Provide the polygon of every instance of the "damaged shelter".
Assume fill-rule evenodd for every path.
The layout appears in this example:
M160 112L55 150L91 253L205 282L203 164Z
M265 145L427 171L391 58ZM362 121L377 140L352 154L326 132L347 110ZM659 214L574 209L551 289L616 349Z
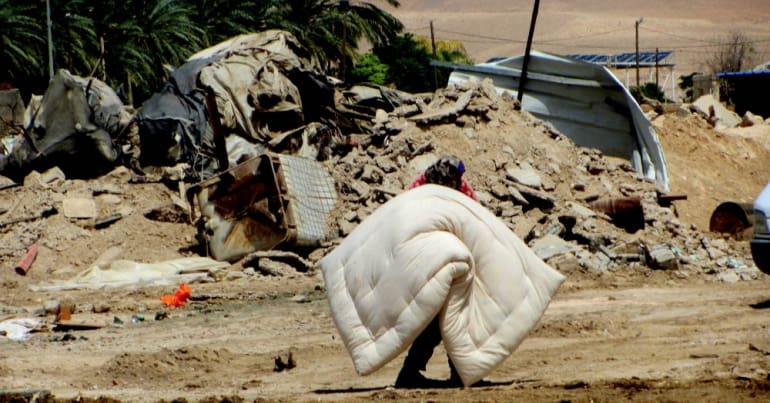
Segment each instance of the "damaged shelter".
M259 250L287 248L309 253L349 234L381 205L402 192L414 177L443 153L460 155L468 168L467 177L479 194L482 205L498 216L543 259L555 267L584 267L601 271L636 262L656 268L705 267L715 260L734 256L727 246L679 223L666 193L666 166L653 131L632 132L631 127L644 127L649 121L636 119L638 107L599 67L558 57L533 59L529 95L524 94L524 110L519 109L499 76L460 80L430 94L411 94L368 84L347 87L318 73L296 38L280 30L239 36L196 54L172 73L164 88L144 103L132 119L122 105L106 116L98 107L109 105L94 98L102 85L98 80L77 78L64 73L53 81L26 135L35 141L24 146L28 156L34 144L59 144L65 149L74 139L55 140L52 118L54 94L70 87L82 113L71 113L68 134L95 132L77 139L104 139L78 148L76 154L59 153L31 154L39 161L51 156L104 163L104 169L122 163L131 168L129 183L163 182L188 201L179 223L194 217L198 241L206 247L205 253L219 260L235 261ZM579 104L588 109L581 118L614 121L617 130L604 131L610 145L627 147L622 159L610 159L618 154L604 151L586 129L583 140L590 142L585 148L566 130L575 125L542 118L527 105L542 105L545 111L558 111L564 103L574 108L563 110L577 116ZM551 99L562 91L571 99ZM75 177L66 162L66 177ZM90 116L82 122L72 118Z
M105 83L96 79L88 79L73 75L66 70L59 70L52 79L38 106L31 102L26 112L29 120L23 128L23 135L16 138L7 154L0 156L0 174L18 181L34 169L40 171L56 166L63 170L66 174L75 177L97 177L118 165L121 152L115 141L129 126L131 115L113 90Z
M577 145L599 149L605 154L628 160L643 177L657 182L665 192L669 190L668 175L664 154L651 122L647 119L637 102L622 83L605 67L554 54L534 51L530 55L521 100L521 108L551 124L573 140ZM490 78L499 92L507 92L517 97L521 85L525 56L521 55L474 65L434 63L438 66L454 69L449 78L449 84Z

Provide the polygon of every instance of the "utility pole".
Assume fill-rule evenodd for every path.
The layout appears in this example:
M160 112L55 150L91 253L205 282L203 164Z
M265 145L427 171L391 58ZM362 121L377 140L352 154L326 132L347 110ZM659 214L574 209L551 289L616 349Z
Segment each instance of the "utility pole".
M658 60L659 52L659 48L656 47L655 54L655 80L656 88L659 84L659 67Z
M433 22L431 19L430 24L430 28L431 42L433 58L435 61L437 58L437 53L434 33ZM437 71L435 66L433 66L434 84L434 91L436 90L438 86L437 75Z
M636 31L635 39L636 55L635 59L636 63L636 84L637 88L641 92L640 75L639 50L639 25L643 22L643 17L640 17L635 24L635 33Z
M52 35L52 26L51 17L50 0L46 0L46 7L47 29L48 51L48 59L49 75L49 79L52 79L54 74L53 52Z
M343 11L344 9L344 13L342 17L342 45L341 68L341 78L343 82L346 81L347 65L346 61L347 55L347 23L349 11L350 4L349 0L340 0L338 4Z
M519 85L517 93L517 99L520 105L522 103L524 87L525 82L527 78L527 73L530 56L531 46L533 39L535 26L539 8L540 0L535 0L532 14L531 21L525 53L522 68L521 76L519 81Z

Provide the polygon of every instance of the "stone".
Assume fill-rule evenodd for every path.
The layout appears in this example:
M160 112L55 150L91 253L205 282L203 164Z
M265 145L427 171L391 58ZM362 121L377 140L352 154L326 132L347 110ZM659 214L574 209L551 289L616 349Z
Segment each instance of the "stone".
M367 165L363 167L361 174L360 179L370 184L378 184L382 183L385 173L383 170L376 166L371 165Z
M62 208L64 216L68 218L94 218L98 216L98 213L95 201L91 198L78 198L74 197L72 198L67 198L62 201L63 204Z
M762 125L764 121L763 117L754 114L749 111L746 111L742 118L741 126L746 127Z
M537 189L541 188L542 181L539 175L536 171L532 169L512 168L507 168L506 171L506 178L507 178L517 183Z
M679 259L678 257L669 246L662 244L652 246L647 254L649 254L650 264L652 268L667 270L676 270L679 266Z
M544 260L560 255L576 251L578 248L574 245L553 234L548 234L543 237L534 241L530 247L535 253L539 257Z

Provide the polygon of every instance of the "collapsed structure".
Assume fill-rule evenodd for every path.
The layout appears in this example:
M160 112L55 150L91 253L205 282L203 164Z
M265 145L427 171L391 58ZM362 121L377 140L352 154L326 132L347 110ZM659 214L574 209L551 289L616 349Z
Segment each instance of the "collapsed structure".
M103 118L93 113L71 114L92 117L92 122L72 122L66 139L86 131L90 146L64 147L79 154L55 153L65 159L48 160L48 166L60 166L67 177L77 177L76 165L87 155L98 155L103 169L124 164L134 169L122 187L140 179L195 183L182 193L198 210L200 237L218 259L236 261L252 251L277 248L292 250L314 261L390 198L402 192L411 179L438 156L451 152L466 161L467 175L479 195L482 205L499 217L545 261L567 274L575 270L605 271L638 266L750 279L757 274L749 257L728 242L679 222L666 188L661 165L643 165L643 172L654 171L661 175L641 175L633 160L615 158L596 148L580 146L557 127L520 108L509 94L501 93L491 80L457 82L432 94L410 94L374 86L360 85L347 88L314 72L295 38L282 31L269 32L239 37L198 54L174 72L165 87L139 109L130 125L125 122L123 106ZM74 88L86 112L107 104L93 101L99 80L76 79L63 72L43 99L43 106L56 88ZM35 129L35 144L68 144L72 141L48 141L54 131ZM311 181L292 187L288 183L306 168L313 172ZM14 171L0 172L15 179L39 165L35 163ZM61 127L44 123L47 107L41 107L35 128ZM23 235L13 249L22 251L33 233ZM283 168L291 165L294 157L301 168L284 175ZM310 183L321 184L317 192L301 193ZM299 234L297 229L312 223L313 231ZM25 161L20 151L7 161ZM35 162L54 153L36 153ZM32 150L32 142L17 149ZM9 192L25 192L22 187Z

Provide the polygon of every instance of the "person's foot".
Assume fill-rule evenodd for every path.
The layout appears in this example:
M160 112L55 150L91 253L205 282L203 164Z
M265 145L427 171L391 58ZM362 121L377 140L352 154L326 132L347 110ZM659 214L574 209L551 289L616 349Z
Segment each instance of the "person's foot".
M402 369L397 378L395 384L395 388L408 389L419 389L438 388L444 386L443 382L425 377L419 372L403 371Z

